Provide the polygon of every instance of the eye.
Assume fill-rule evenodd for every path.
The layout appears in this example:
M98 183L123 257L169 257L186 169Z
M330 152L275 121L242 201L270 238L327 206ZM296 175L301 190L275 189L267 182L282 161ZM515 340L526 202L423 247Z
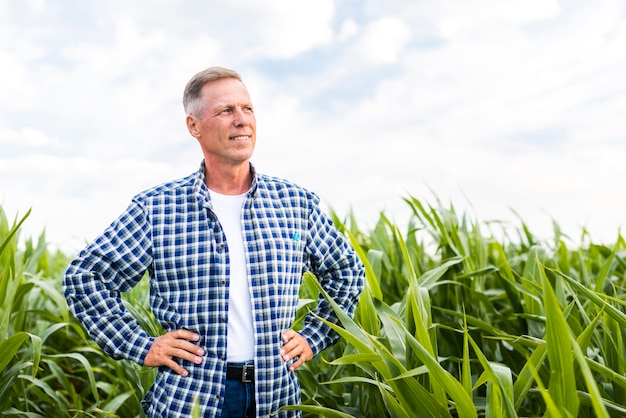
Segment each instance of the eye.
M222 109L221 113L232 113L232 108L224 108L226 109Z

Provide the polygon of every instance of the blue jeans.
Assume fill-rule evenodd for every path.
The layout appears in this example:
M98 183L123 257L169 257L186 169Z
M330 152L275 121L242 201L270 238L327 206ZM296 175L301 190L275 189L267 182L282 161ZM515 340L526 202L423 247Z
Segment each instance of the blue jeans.
M223 406L221 416L224 418L246 418L255 417L255 402L254 383L245 383L238 380L226 380L226 386Z

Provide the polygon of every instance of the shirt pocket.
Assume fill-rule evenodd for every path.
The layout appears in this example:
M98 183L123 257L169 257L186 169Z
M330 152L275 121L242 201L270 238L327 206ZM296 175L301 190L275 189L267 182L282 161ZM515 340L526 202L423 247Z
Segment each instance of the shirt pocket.
M268 267L268 273L270 276L270 281L274 283L276 287L277 294L283 296L292 296L297 298L304 268L305 241L288 238L274 238L268 241L269 254Z

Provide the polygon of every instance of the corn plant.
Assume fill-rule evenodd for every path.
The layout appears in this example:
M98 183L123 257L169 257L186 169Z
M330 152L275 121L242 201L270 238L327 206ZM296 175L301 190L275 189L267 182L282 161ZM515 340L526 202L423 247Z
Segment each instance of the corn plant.
M70 313L61 290L61 276L69 260L61 252L50 253L46 247L44 233L36 243L27 239L24 251L18 251L18 229L30 213L10 226L4 213L0 207L0 416L52 417L107 416L140 416L140 400L151 381L151 375L127 362L114 361L104 354L86 334Z
M302 410L305 416L348 417L615 417L626 416L626 242L618 232L614 245L597 244L583 229L580 245L574 247L555 221L553 239L542 242L523 221L512 230L500 222L479 222L465 214L458 216L453 206L429 205L414 198L405 199L414 214L403 232L382 213L372 231L362 231L351 214L346 222L333 213L333 220L348 237L366 266L366 283L354 318L349 318L332 302L340 324L329 324L342 339L298 370L303 404L284 408ZM70 257L47 250L43 233L37 241L25 240L24 249L18 249L19 228L28 215L9 223L0 209L0 416L77 416L142 417L140 400L154 378L154 370L110 359L94 343L70 314L60 289L61 276ZM147 277L136 288L123 296L126 306L153 336L163 332L149 309ZM296 328L324 290L309 272L303 278Z
M341 342L314 361L307 363L300 374L305 402L299 408L309 415L375 417L485 416L490 417L543 416L568 417L626 416L625 323L626 248L623 238L618 235L616 244L610 247L593 244L574 250L567 249L566 238L555 223L554 243L541 243L524 223L514 240L503 232L499 241L485 234L481 225L465 216L458 218L453 208L430 208L415 199L407 199L415 214L405 236L383 216L370 235L359 233L354 224L346 226L335 216L334 220L353 238L352 243L366 264L367 282L353 321L336 309L342 326L332 325L342 337ZM308 285L309 299L324 291L316 285ZM315 278L309 276L306 280L316 284Z

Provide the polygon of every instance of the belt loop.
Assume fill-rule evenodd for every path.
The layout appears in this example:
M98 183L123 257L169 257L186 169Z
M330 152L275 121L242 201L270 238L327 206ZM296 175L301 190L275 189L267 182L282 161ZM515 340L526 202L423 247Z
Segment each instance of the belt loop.
M248 377L248 371L254 371L254 365L243 364L243 368L242 372L241 381L244 383L249 383L253 382L254 379Z

